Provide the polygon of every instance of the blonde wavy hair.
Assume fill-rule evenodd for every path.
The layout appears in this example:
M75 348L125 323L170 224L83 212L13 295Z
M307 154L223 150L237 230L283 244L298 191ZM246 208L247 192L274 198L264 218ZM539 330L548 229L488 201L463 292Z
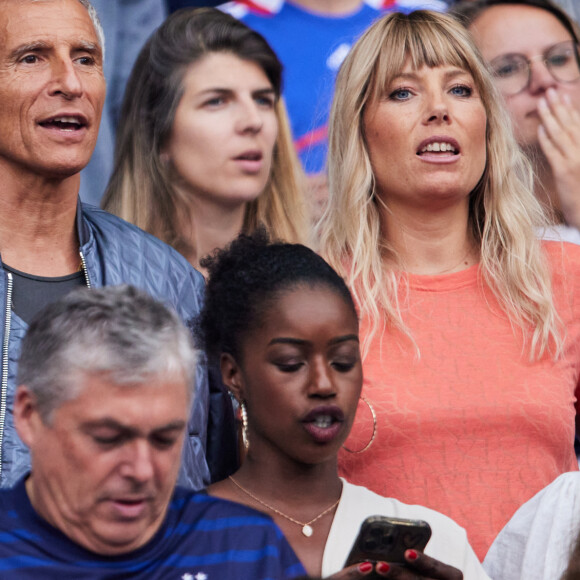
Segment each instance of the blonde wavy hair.
M399 301L399 287L406 282L406 276L387 266L385 258L398 264L398 257L387 241L380 218L381 209L375 193L375 182L363 131L363 113L366 106L380 97L409 61L414 69L450 65L466 70L473 76L487 114L487 163L482 177L469 196L469 230L480 249L480 282L491 289L514 326L520 328L531 359L541 358L549 351L555 358L561 354L563 338L560 320L553 303L550 272L537 233L537 228L547 226L548 220L533 193L533 174L529 163L519 149L512 133L510 121L485 63L464 27L448 15L427 11L417 11L408 15L392 13L375 22L356 44L344 62L338 75L329 125L329 203L319 225L322 252L331 265L344 275L355 296L362 316L370 321L372 327L363 344L365 353L376 332L387 325L393 325L414 341L402 318Z
M191 240L184 236L179 225L191 210L188 199L174 187L171 167L161 159L161 152L170 136L177 108L184 92L183 79L189 66L210 53L230 53L258 65L272 83L277 99L275 110L278 123L278 134L274 149L269 179L263 192L253 201L246 205L243 233L250 233L262 224L273 238L296 243L305 242L307 237L307 223L304 199L304 177L293 144L284 104L280 96L282 67L276 55L263 37L233 17L213 8L181 9L171 15L144 45L133 68L126 90L117 133L114 170L102 202L103 208L146 230L187 256L192 250Z

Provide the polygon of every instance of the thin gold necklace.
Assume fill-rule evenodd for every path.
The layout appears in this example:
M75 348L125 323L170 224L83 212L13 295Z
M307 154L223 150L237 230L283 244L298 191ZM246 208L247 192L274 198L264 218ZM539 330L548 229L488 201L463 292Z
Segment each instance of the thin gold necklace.
M340 503L340 498L313 519L307 522L301 522L285 514L272 506L261 500L241 485L230 475L229 478L236 487L244 493L269 510L302 527L302 532L304 536L309 537L313 536L313 531L312 524L318 520L323 516L335 508Z
M450 273L455 273L456 271L460 271L469 267L472 256L470 256L473 252L473 248L468 248L467 252L461 259L458 263L453 266L438 272L434 275L440 275ZM462 265L463 263L463 267L459 269L461 270L456 270Z

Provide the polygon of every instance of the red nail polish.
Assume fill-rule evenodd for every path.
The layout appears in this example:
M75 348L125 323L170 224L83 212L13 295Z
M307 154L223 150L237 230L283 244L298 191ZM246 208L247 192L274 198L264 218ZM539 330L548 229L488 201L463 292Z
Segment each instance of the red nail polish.
M390 565L384 562L381 562L377 564L377 571L378 571L382 573L387 573L390 569Z
M407 553L407 558L411 560L416 560L418 557L418 553L414 550L408 550Z
M363 563L359 564L358 568L360 572L365 573L372 571L373 567L372 563L368 562L361 562Z

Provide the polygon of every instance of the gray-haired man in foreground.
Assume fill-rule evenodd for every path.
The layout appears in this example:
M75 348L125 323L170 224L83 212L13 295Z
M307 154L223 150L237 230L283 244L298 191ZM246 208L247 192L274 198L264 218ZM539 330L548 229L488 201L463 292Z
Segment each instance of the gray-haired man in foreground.
M127 285L93 290L79 289L45 308L32 322L23 343L14 408L15 427L31 453L31 471L11 490L0 490L0 577L4 580L81 578L85 580L107 579L192 580L291 578L304 572L291 549L269 517L244 506L175 487L191 401L195 356L188 332L175 314L146 294Z

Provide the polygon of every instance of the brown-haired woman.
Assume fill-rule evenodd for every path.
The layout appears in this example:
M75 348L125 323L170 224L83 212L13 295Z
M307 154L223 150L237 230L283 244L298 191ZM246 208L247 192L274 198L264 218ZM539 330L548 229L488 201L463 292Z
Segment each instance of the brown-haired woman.
M103 201L103 207L146 230L176 248L197 268L202 257L216 248L224 246L242 231L248 233L261 224L274 236L290 241L305 241L306 225L301 186L302 175L292 144L284 107L280 99L282 66L264 38L228 14L209 9L184 9L172 14L144 46L136 62L126 90L116 145L115 169Z

